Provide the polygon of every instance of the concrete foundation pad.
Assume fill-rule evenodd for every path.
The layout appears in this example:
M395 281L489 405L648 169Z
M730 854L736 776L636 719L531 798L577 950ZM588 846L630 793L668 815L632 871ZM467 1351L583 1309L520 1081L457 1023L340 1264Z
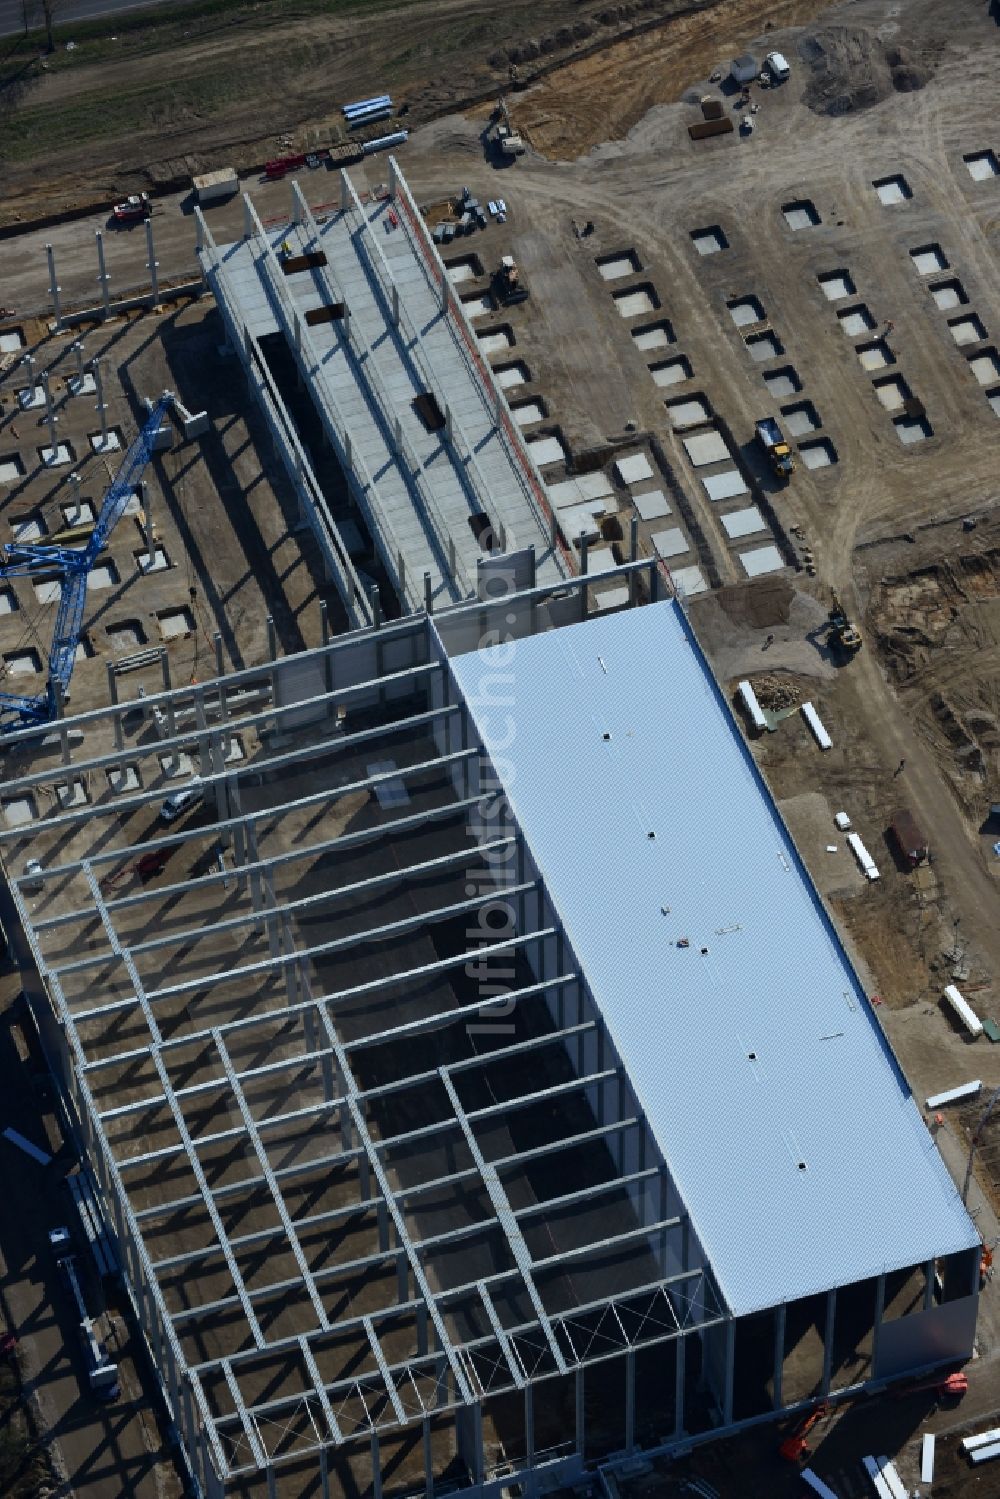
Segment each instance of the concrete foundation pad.
M822 274L817 277L820 286L828 300L833 301L855 294L856 289L854 281L847 270L838 270Z
M656 304L647 290L641 289L631 292L624 292L615 294L615 303L620 316L627 319L655 310Z
M45 406L44 388L40 385L22 388L17 393L18 403L22 410L38 409Z
M723 472L703 477L702 482L710 500L720 501L749 493L748 488L739 472L735 468Z
M817 226L821 221L820 215L811 200L797 200L782 205L782 214L789 227L795 231Z
M949 262L938 244L931 244L915 248L910 251L911 260L919 274L926 275L948 268Z
M693 565L671 570L671 576L678 593L684 597L690 597L708 590L708 584L700 567Z
M716 430L693 435L683 439L683 445L693 466L700 467L725 460L730 456L725 441Z
M642 269L639 257L633 249L626 252L619 252L597 258L596 263L602 279L609 281L622 278L636 273Z
M0 459L0 483L9 484L15 482L24 476L24 468L19 458L10 458Z
M1000 359L994 349L988 349L980 354L969 358L969 366L979 384L987 385L1000 378Z
M816 409L811 402L805 401L782 408L782 415L790 435L794 437L804 436L822 425L821 419Z
M785 564L777 547L773 545L767 545L739 553L740 561L749 577L753 577L781 570Z
M613 552L609 547L599 547L588 550L587 567L588 574L593 574L613 571L617 565Z
M690 232L693 245L699 255L705 256L717 253L728 248L728 240L720 227L716 225Z
M886 410L891 411L900 409L911 393L907 384L900 376L890 376L873 382L873 387L878 399Z
M751 356L755 362L763 362L778 357L784 353L784 347L775 333L768 332L750 336L746 340L746 346Z
M601 611L624 607L629 602L629 587L619 587L596 593L597 606Z
M955 342L960 346L980 342L988 336L985 326L977 315L971 314L949 321L949 328Z
M765 316L765 310L761 302L754 295L726 302L733 322L737 327L748 326L763 320Z
M653 477L653 469L645 454L639 453L618 459L614 464L615 471L621 483L627 486L649 479Z
M837 314L842 330L848 337L855 338L862 337L876 327L876 320L865 304L858 304L842 311Z
M864 369L869 372L895 363L895 357L884 340L874 340L869 343L859 346L857 352L859 361Z
M731 539L735 539L754 534L768 528L756 505L743 509L732 512L721 517L722 524L727 534Z
M799 444L800 456L806 468L817 469L829 466L837 462L837 455L832 443L827 439L820 439Z
M801 382L795 369L790 365L763 374L762 379L770 394L779 397L795 394L801 390Z
M702 397L698 396L676 401L670 401L665 404L672 426L676 429L703 424L711 418L711 411L707 401Z
M690 549L688 541L684 534L679 528L674 527L653 533L651 541L658 555L666 559L687 553Z
M967 154L963 158L970 175L974 181L985 181L1000 174L1000 162L993 150L986 150L978 153Z
M667 323L663 322L651 326L634 330L632 336L637 349L644 352L669 346L673 341L672 331Z
M68 464L73 461L73 455L69 446L65 444L57 444L55 448L45 447L38 451L43 464L48 467L53 467Z
M516 362L496 369L495 374L497 382L502 390L510 389L529 381L531 377L527 366L520 362Z
M913 445L928 439L932 434L932 429L926 418L911 418L903 416L895 417L893 424L901 442L905 445Z
M632 499L640 519L650 521L671 514L671 508L663 491L659 489L632 495Z
M566 458L566 452L558 438L551 436L546 436L529 442L529 450L532 458L539 467L565 462Z
M904 176L896 174L891 176L873 181L873 186L880 202L885 206L889 206L902 203L912 198L912 191Z
M684 356L649 366L650 372L656 385L660 387L667 387L691 379L693 375L692 367L688 359Z

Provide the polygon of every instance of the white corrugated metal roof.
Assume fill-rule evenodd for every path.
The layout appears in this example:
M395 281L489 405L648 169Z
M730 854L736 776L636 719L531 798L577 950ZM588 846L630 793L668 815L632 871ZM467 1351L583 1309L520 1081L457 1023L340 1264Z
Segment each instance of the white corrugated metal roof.
M677 605L667 602L594 619L451 661L487 748L492 744L508 796L730 1307L740 1315L975 1245L976 1233L854 974Z

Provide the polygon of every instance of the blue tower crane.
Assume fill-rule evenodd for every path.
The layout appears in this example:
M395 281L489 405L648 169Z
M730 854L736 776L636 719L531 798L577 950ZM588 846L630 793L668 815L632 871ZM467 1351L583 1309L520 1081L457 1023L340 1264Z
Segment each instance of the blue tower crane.
M0 693L0 734L50 721L58 715L60 697L66 694L72 674L81 632L89 575L108 541L152 455L157 434L175 397L165 391L151 408L150 415L128 449L116 475L104 497L91 537L84 549L42 544L11 544L6 549L6 563L0 566L0 579L58 570L62 573L60 601L53 640L49 652L46 692L34 697Z

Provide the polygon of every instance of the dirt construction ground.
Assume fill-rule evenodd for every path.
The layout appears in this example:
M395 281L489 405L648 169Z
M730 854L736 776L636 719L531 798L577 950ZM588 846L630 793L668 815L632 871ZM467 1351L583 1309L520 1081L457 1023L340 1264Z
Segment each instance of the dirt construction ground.
M156 37L127 40L117 61L102 43L27 77L0 136L0 175L7 221L232 160L243 166L338 134L338 101L391 86L410 106L414 130L399 159L420 202L439 205L467 184L485 203L503 195L509 215L448 252L453 271L471 261L461 292L483 294L501 252L515 254L532 300L476 324L495 364L521 383L507 388L530 437L558 439L566 459L543 471L552 486L600 468L609 478L616 511L601 536L611 549L637 514L641 550L659 550L688 589L691 619L726 691L748 677L777 726L753 740L755 754L853 953L918 1099L981 1078L981 1099L929 1121L960 1187L983 1108L1000 1081L1000 1046L968 1037L942 1005L943 985L955 980L980 1016L1000 1021L999 822L989 810L1000 798L1000 260L1000 155L995 108L998 11L985 0L855 0L826 8L809 0L736 0L668 16L668 7L542 4L493 9L433 2L384 11L378 33L349 8L318 19L306 4L282 34L243 22L172 43L170 67L193 65L175 110L162 109ZM816 1469L847 1499L865 1492L857 1460L877 1437L893 1444L912 1486L917 1436L927 1420L943 1435L936 1495L1000 1494L1000 1473L970 1474L951 1431L965 1422L996 1425L1000 1310L995 1282L986 1286L971 1391L957 1412L880 1401L876 1414L830 1425ZM93 297L93 221L0 242L0 301L26 312L45 310L44 242L56 238L66 297ZM691 1462L725 1496L798 1494L793 1475L775 1468L771 1432ZM969 1203L987 1243L995 1242L1000 1201L1000 1109L979 1141ZM714 73L747 48L759 59L773 46L792 63L785 86L751 91L754 115ZM510 64L520 73L507 101L530 150L504 171L487 158L481 138L493 93L510 85ZM155 221L163 276L191 273L194 230L177 197L161 197ZM752 441L755 420L774 414L791 437L797 472L779 486ZM916 815L932 852L929 864L910 870L888 832L899 807ZM278 617L316 637L316 581L302 568ZM835 595L861 629L865 645L849 660L830 649L827 616ZM755 128L692 142L703 94ZM110 246L117 287L143 281L144 244L136 234ZM846 810L881 872L877 883L862 880L832 815ZM208 83L208 62L246 50L241 97ZM617 457L644 456L661 500L612 476ZM117 135L100 133L86 108L118 91ZM813 701L834 743L822 754L796 707ZM219 243L240 231L239 203L208 214ZM246 560L227 583L246 603L264 584ZM315 203L335 195L333 176L303 172L301 184ZM657 1472L641 1480L650 1494L681 1492L678 1475ZM240 628L221 598L203 636ZM724 457L702 462L691 434L721 441ZM358 187L383 180L383 162L356 170ZM39 190L38 151L60 161ZM260 555L289 538L284 530L261 537ZM769 547L769 576L747 581Z

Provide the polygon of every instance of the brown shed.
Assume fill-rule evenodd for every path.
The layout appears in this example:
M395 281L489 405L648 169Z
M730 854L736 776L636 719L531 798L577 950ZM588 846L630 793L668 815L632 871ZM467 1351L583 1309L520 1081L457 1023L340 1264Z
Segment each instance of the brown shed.
M914 866L923 862L928 856L928 847L926 838L912 814L906 809L899 809L893 813L890 825L891 831L903 856Z

